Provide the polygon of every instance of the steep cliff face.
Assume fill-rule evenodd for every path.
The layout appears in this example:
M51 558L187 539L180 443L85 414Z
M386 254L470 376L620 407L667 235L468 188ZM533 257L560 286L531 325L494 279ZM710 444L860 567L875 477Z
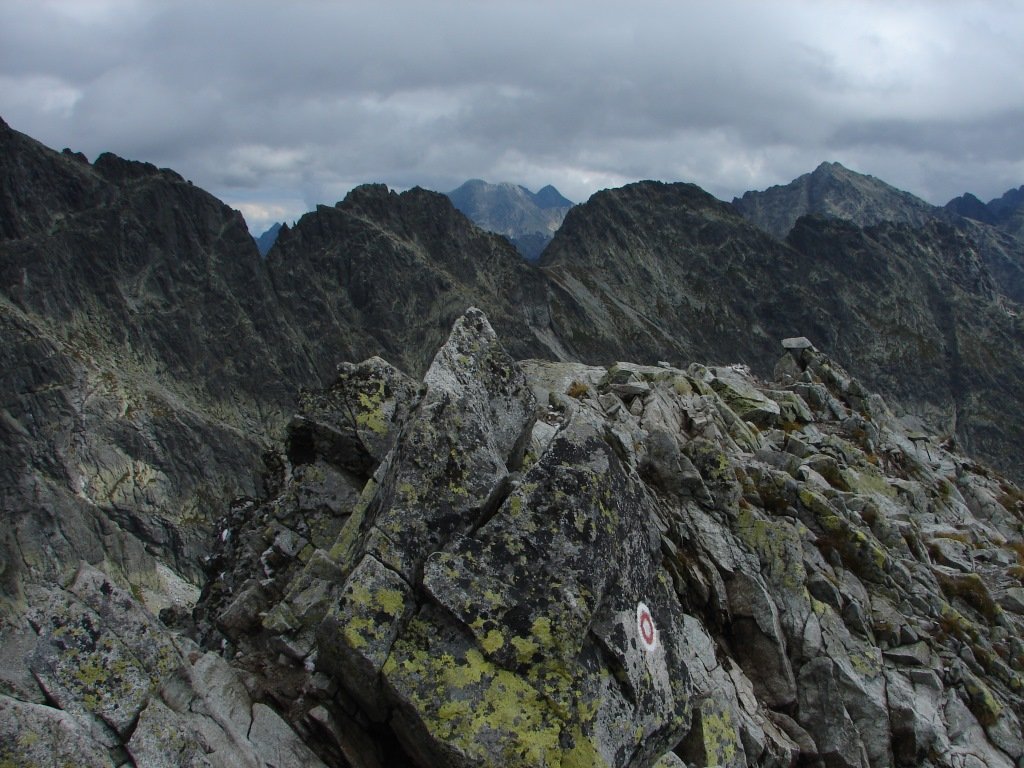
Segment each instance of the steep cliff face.
M5 581L8 595L20 599L22 580L64 578L81 559L105 567L135 589L164 589L157 563L171 565L177 576L198 580L216 506L233 495L258 490L268 429L291 411L296 384L314 382L312 368L291 352L300 347L273 311L274 297L240 215L171 172L103 154L93 166L71 153L59 155L5 126L0 132L0 194L4 237L0 242L0 333L2 337L3 480Z

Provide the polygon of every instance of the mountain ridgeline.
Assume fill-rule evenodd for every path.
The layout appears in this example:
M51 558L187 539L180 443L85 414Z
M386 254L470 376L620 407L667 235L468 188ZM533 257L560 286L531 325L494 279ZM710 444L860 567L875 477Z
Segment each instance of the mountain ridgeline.
M625 646L620 591L685 625L684 609L726 626L733 593L749 631L767 615L749 608L763 586L747 551L743 564L760 587L741 587L710 564L752 545L754 524L741 523L755 497L760 511L797 509L831 537L834 565L864 559L855 553L862 528L837 528L821 485L856 498L865 531L918 560L924 545L892 535L901 525L919 532L900 505L943 510L940 528L967 510L990 525L981 538L997 550L1019 532L1021 498L1011 481L1024 479L1024 243L1020 189L988 204L962 197L939 209L872 178L827 163L790 185L745 195L729 205L689 183L640 182L596 194L574 207L551 187L535 194L497 186L547 213L526 225L551 238L534 263L505 237L473 224L449 196L415 188L399 194L377 183L357 189L283 227L264 257L238 213L172 171L106 154L89 163L82 154L54 151L0 122L0 737L7 722L48 734L39 744L68 744L86 733L100 748L78 764L123 764L123 747L142 755L155 734L191 728L208 738L204 755L245 742L252 762L286 730L293 756L308 750L276 711L307 737L326 722L295 691L316 691L324 717L347 717L349 732L379 736L393 725L406 750L359 761L341 746L318 745L317 754L331 765L482 764L476 737L454 746L444 738L445 722L483 727L470 712L433 701L417 664L434 652L424 638L460 655L462 672L478 684L484 668L531 706L543 707L533 689L534 645L578 668L595 701L614 702L598 724L567 720L548 734L580 729L574 745L598 745L611 765L648 765L690 731L678 754L711 763L716 714L675 697L677 666L652 687ZM565 487L615 495L637 517L612 538L644 567L585 583L566 627L585 614L595 624L574 640L548 631L539 605L470 618L457 590L470 589L431 556L430 546L446 547L469 563L495 558L534 504L554 505ZM846 743L806 746L816 701L793 689L793 669L780 690L759 677L756 691L780 712L749 719L749 733L788 727L771 749L814 751L844 765L889 764L881 737L865 747L864 761L839 758ZM107 702L65 667L66 638L129 647L126 625L161 639L124 652L138 675L117 678L139 698L117 694ZM121 605L144 605L196 639L244 649L256 672L267 658L291 658L300 664L230 702L213 695L245 686L218 654L167 638L148 612L119 621L103 611L112 593ZM940 611L953 636L973 639L1003 697L1020 681L1003 669L1022 651L1000 635L992 596L969 585L958 595L993 623L981 636ZM657 493L685 497L684 528L729 519L731 543L713 552L680 554L689 545L662 525L666 544L644 527L658 516ZM360 620L389 612L389 641L408 655L385 667L384 634L365 641L346 633L329 597ZM317 654L348 676L348 716L329 708L337 685L310 675ZM1010 722L983 693L970 694L981 722L1008 755L1017 745L994 724ZM809 603L802 586L791 596L802 617L824 601L849 614L822 574ZM670 708L623 732L615 718L637 698ZM902 567L871 576L892 601L914 592ZM422 525L407 516L435 509L422 539L401 537L388 525ZM894 522L876 526L871 488L881 484ZM792 660L824 692L835 681L804 658ZM766 641L788 669L778 616ZM151 681L170 674L167 659L189 659L170 688ZM583 563L572 529L553 533ZM468 183L466 206L495 190ZM501 645L489 626L515 634L518 645ZM651 583L663 551L676 564ZM789 544L808 536L787 516ZM804 573L833 573L820 555ZM780 370L780 339L790 339L790 359ZM856 710L857 728L871 729L868 709ZM937 544L946 560L960 562L952 544ZM245 723L225 713L245 700ZM633 680L602 699L610 680ZM224 732L196 724L201 710ZM200 619L188 618L203 586ZM527 572L521 590L544 586Z

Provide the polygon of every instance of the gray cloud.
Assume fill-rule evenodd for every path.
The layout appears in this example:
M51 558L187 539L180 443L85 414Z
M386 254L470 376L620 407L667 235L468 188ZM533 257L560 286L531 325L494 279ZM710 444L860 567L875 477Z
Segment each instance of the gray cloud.
M831 158L940 203L967 189L986 199L1024 182L1024 148L1018 127L1024 103L1019 40L1024 38L1024 11L1012 4L763 3L747 2L618 4L578 0L561 3L365 2L235 2L75 0L15 2L0 5L0 112L11 125L56 147L71 146L92 156L106 150L174 168L245 212L254 229L342 197L352 185L367 181L447 190L471 177L520 182L535 188L551 182L576 200L598 189L640 178L694 181L722 198L789 180Z

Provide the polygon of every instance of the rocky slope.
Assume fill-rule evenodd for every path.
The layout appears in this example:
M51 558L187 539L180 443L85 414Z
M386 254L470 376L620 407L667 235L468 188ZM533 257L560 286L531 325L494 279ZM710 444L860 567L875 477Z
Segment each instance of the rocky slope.
M112 765L127 759L146 765L532 766L659 765L1014 766L1023 758L1024 496L1016 486L926 434L907 431L884 403L803 339L787 339L772 382L761 382L742 367L593 366L536 361L512 362L481 312L469 310L418 383L378 358L343 367L331 388L307 395L289 433L287 470L268 502L239 501L227 515L194 630L211 651L169 634L98 573L83 567L56 604L35 602L34 635L24 642L33 676L19 696L0 696L7 745L26 738L40 763L62 754L82 765Z
M751 191L733 200L733 206L750 222L781 239L785 238L801 216L814 215L843 220L865 227L887 222L908 224L917 228L937 221L959 228L970 238L996 283L997 291L1017 303L1024 302L1024 241L1021 237L1021 197L1015 189L986 204L969 194L959 197L939 208L870 176L857 173L838 164L825 162L809 174L801 176L789 184L777 186L761 191Z
M550 304L554 330L575 358L603 363L613 359L742 361L764 376L771 369L774 339L803 334L830 350L856 375L938 429L955 435L967 448L1011 472L1017 472L1024 416L1016 406L1024 394L1017 383L1024 362L1018 306L1001 295L970 234L934 221L920 227L887 223L865 229L839 219L801 218L784 243L743 220L734 209L692 185L643 182L599 193L571 211L540 263L554 287ZM1004 377L1002 364L1018 372Z
M111 765L649 764L652 760L768 764L798 760L882 764L973 754L993 766L1020 755L1012 736L1019 720L1019 489L956 451L966 447L1020 473L1020 310L996 279L975 232L938 223L861 227L834 219L802 218L783 243L692 185L638 184L602 193L570 213L539 267L525 263L503 238L478 230L440 194L367 186L302 218L261 260L238 214L170 171L104 154L93 164L70 152L55 153L0 123L0 575L0 763ZM770 385L780 338L808 334L865 385L798 344ZM777 539L803 558L803 575L777 579L771 557ZM864 390L875 388L939 429L895 418ZM910 696L935 705L922 720L898 703ZM882 548L887 578L860 570ZM878 676L860 669L862 656L882 660ZM902 627L887 634L877 611ZM676 366L613 365L619 359Z
M535 261L549 242L573 203L560 194L553 186L549 185L534 193L522 186L508 183L491 184L475 178L446 194L455 206L480 228L507 236L527 261Z
M316 381L311 366L293 354L296 337L273 310L273 292L240 215L171 172L103 154L92 166L71 152L60 155L0 124L0 339L0 414L0 468L5 524L2 536L4 598L21 602L23 581L59 580L74 572L80 558L103 567L123 586L167 592L167 579L199 579L216 506L232 495L258 491L268 427L292 411L296 385Z

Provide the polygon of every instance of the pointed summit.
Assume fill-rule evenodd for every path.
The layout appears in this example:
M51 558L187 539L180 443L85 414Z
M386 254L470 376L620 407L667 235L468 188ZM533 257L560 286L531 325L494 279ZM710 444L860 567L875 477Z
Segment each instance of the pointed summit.
M557 208L562 207L570 207L574 204L562 195L553 185L546 185L533 195L533 199L537 206L543 209Z
M732 203L746 219L779 238L785 237L800 216L814 214L847 220L864 227L885 221L902 222L918 226L934 219L940 210L911 194L893 187L874 177L853 171L836 162L823 162L813 172L802 175L787 185L771 187L763 191L749 191Z
M971 193L966 193L950 201L944 206L945 210L954 214L988 224L995 223L995 217L990 209L981 200Z

